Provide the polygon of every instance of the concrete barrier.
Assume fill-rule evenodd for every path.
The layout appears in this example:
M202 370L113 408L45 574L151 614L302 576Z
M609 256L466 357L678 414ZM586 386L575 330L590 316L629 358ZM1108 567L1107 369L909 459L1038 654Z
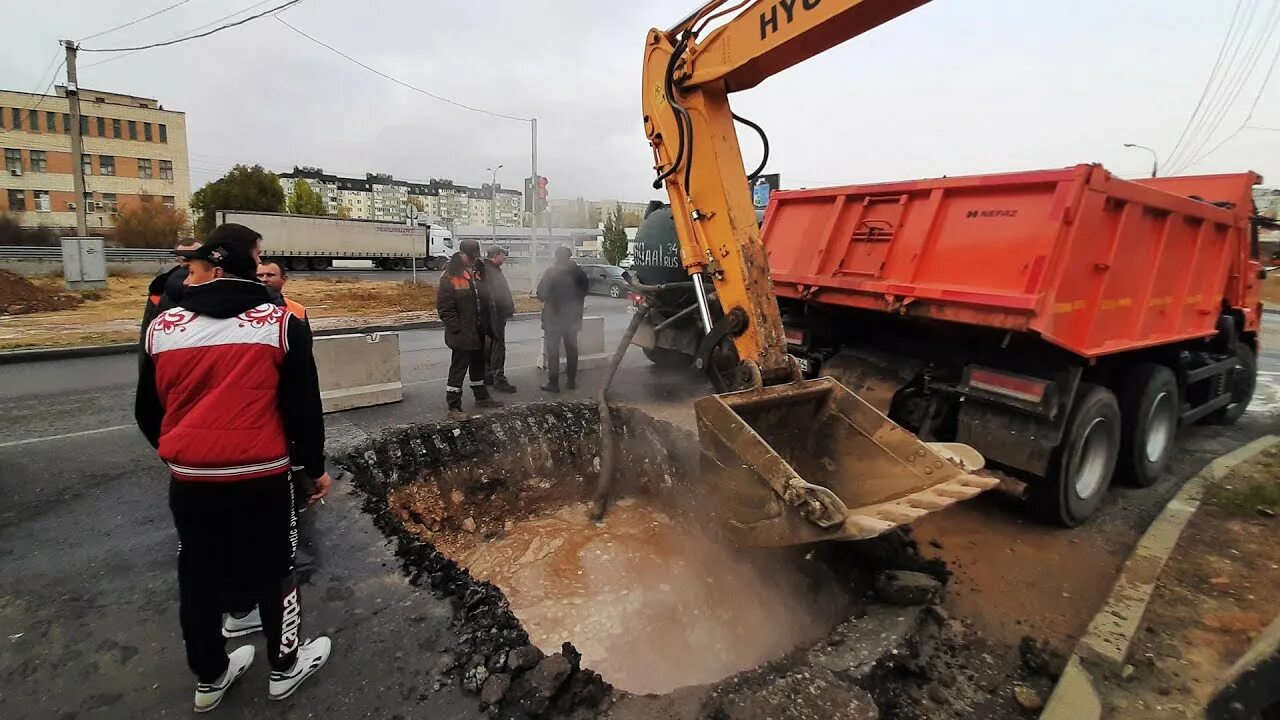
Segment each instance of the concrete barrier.
M400 350L398 333L375 333L371 334L352 334L318 337L314 338L314 352L319 378L323 411L328 413L369 406L398 402L403 399L403 385L401 380Z

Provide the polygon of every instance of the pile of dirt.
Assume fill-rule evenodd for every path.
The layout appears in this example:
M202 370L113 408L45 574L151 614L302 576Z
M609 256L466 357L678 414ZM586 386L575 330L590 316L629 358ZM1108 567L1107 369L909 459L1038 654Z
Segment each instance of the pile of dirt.
M71 293L60 292L35 284L23 277L9 271L0 270L0 314L11 315L18 315L46 311L66 310L80 305L83 299Z

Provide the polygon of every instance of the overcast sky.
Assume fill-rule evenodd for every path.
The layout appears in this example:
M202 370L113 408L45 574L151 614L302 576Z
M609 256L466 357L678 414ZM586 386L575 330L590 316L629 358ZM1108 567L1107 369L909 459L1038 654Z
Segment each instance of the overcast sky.
M769 167L789 187L1052 167L1099 161L1122 176L1141 176L1149 170L1149 154L1121 147L1126 141L1151 145L1165 155L1173 148L1200 96L1237 3L1230 0L937 0L734 97L734 109L766 127L774 150ZM650 199L653 162L641 126L639 77L645 31L680 19L696 5L695 0L469 0L307 0L281 15L299 29L392 76L437 94L507 114L540 118L540 166L554 197ZM81 53L82 86L152 97L187 116L194 190L238 162L259 163L276 172L307 164L346 175L378 170L406 179L448 178L471 185L487 181L486 168L502 162L501 183L518 188L529 171L529 125L464 111L400 87L300 37L269 16L202 40L137 53L94 67L109 55ZM59 50L57 38L81 38L170 5L175 0L9 2L4 2L5 40L0 46L0 88L34 91ZM84 42L83 47L119 47L167 39L252 5L254 0L193 0L132 27ZM1202 152L1241 128L1280 40L1261 33L1280 13L1276 0L1241 0L1260 59ZM1280 184L1280 132L1245 130L1189 170L1196 173L1254 169ZM1280 128L1279 76L1261 96L1250 125ZM754 166L759 146L744 135L744 154ZM1245 42L1236 65L1242 67L1251 45Z

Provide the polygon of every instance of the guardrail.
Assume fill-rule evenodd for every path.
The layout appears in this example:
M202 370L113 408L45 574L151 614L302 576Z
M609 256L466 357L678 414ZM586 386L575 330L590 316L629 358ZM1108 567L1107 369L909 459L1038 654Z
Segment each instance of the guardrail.
M62 257L61 247L17 246L0 246L0 260L60 261ZM107 247L105 251L106 261L111 262L123 262L141 260L168 260L174 258L171 250L161 249L113 248Z

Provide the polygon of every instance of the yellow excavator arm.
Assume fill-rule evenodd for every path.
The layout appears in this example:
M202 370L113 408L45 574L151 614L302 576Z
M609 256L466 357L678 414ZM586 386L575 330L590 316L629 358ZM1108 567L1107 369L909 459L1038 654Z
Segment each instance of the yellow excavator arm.
M736 132L735 120L764 133L732 112L728 99L731 92L751 88L770 76L924 4L928 0L712 0L669 30L651 29L646 38L642 93L645 130L653 151L658 188L664 183L670 198L683 264L692 279L705 335L701 359L723 367L708 369L719 391L734 390L695 402L707 484L719 495L718 511L731 539L746 545L778 545L871 537L995 486L995 480L971 474L983 461L970 447L927 445L829 377L802 382L795 359L789 356ZM714 321L704 277L710 277L723 315ZM732 15L731 19L702 36L714 21Z

